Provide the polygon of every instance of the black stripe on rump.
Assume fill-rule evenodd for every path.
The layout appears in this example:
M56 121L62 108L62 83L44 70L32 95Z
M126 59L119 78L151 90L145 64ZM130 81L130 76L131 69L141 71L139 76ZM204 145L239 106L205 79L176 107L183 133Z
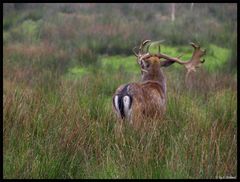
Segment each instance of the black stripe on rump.
M118 95L119 96L118 99L118 105L122 119L125 118L124 107L123 98L124 96L128 96L130 98L130 102L128 110L129 108L130 110L132 103L132 98L127 92L127 88L129 84L127 84Z

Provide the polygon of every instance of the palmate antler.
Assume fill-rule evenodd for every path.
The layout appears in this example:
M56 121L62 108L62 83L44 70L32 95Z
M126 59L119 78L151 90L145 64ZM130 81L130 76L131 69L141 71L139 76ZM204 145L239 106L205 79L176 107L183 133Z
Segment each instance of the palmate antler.
M157 56L157 57L166 59L170 61L176 62L180 64L184 65L187 70L187 72L196 71L196 67L197 69L201 64L205 62L204 58L203 60L199 59L206 54L206 50L204 50L200 49L200 46L195 44L191 42L190 45L192 45L194 47L194 51L192 55L192 58L188 61L183 61L180 59L178 58L181 56L174 58L176 57L171 57L167 55L160 53L155 55Z
M201 57L205 55L206 53L206 49L202 50L199 45L197 45L191 42L190 44L194 49L194 51L190 60L188 61L181 61L183 60L179 59L180 57L181 56L174 58L176 57L171 57L167 55L160 53L156 55L157 57L166 59L167 60L174 62L176 62L182 65L186 68L187 72L186 74L185 81L187 80L190 73L192 72L196 72L196 68L199 68L201 64L202 64L206 61L204 60L205 59L201 60Z

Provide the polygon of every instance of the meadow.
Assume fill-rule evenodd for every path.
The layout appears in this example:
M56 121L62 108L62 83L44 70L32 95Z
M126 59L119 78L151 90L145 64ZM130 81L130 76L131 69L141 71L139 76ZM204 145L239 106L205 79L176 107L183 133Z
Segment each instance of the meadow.
M24 3L24 7L11 4L4 5L5 13L3 19L3 177L8 179L17 178L68 178L72 179L81 178L93 178L97 179L116 178L152 178L156 179L197 178L212 179L230 176L236 177L237 173L237 96L236 41L235 23L234 5L225 6L215 5L194 5L203 7L197 11L201 16L207 12L206 18L198 22L206 28L198 34L188 34L198 28L198 24L194 24L185 31L176 32L175 27L181 29L189 19L188 13L174 23L168 23L165 16L161 15L155 17L150 13L140 17L142 5L132 7L128 4L109 5L113 10L106 11L106 5L87 4L64 4L57 7L50 5L39 5ZM139 67L131 51L133 47L140 43L144 37L150 37L154 40L167 39L160 48L164 53L176 56L184 53L182 59L190 59L192 48L188 45L189 37L194 41L200 42L203 48L207 49L206 60L202 67L197 70L190 89L184 83L185 70L177 63L163 70L167 78L167 114L162 120L147 120L144 127L136 131L128 123L124 123L122 130L118 131L118 123L112 111L112 96L116 88L121 84L131 82L140 81L141 76ZM157 17L165 28L160 30L153 27ZM168 5L164 4L152 8L158 8L159 12L165 12ZM142 19L155 21L149 21L148 27L143 26ZM179 7L179 11L185 11L188 5ZM221 35L210 34L212 30L218 31ZM150 52L156 52L158 47L151 47ZM105 18L114 12L115 17ZM190 20L195 23L196 14ZM219 6L225 11L220 13ZM135 26L139 27L137 34ZM204 25L213 25L208 27Z

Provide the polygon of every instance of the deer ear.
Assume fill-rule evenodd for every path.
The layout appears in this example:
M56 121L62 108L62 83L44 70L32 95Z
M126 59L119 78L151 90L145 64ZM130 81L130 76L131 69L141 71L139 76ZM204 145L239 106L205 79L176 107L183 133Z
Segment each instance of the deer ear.
M174 61L166 60L167 61L162 61L161 63L161 67L167 67L173 64L174 63L176 63Z

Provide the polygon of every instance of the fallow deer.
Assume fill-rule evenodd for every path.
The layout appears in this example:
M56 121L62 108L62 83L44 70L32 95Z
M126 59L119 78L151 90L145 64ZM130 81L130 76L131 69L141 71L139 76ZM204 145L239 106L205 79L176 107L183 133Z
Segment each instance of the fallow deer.
M176 62L184 66L187 70L186 78L191 71L195 72L197 67L205 61L200 59L206 52L206 50L201 50L200 46L190 43L194 47L194 51L192 57L189 61L184 61L180 60L181 56L175 57L171 57L165 54L160 53L160 44L158 54L153 54L149 53L149 47L151 44L151 40L144 40L138 48L139 50L137 54L135 50L137 47L133 48L133 52L137 58L137 62L141 67L141 71L142 77L141 82L136 82L124 84L118 87L116 91L113 96L113 108L118 117L122 120L127 120L136 127L138 127L141 125L144 118L149 117L153 118L155 117L160 118L165 115L166 109L166 94L167 90L166 83L166 79L160 67L166 67ZM147 51L145 52L142 50L147 46Z

